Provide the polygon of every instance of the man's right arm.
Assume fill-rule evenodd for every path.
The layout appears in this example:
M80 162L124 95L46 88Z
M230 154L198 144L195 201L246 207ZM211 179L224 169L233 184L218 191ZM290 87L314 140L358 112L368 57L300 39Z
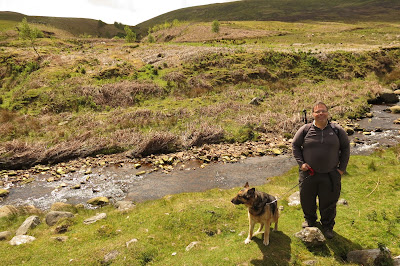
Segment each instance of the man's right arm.
M304 142L304 138L303 134L304 128L306 125L303 125L296 133L293 139L292 144L292 149L293 155L299 166L301 168L304 163L305 163L304 160L302 151L302 147Z

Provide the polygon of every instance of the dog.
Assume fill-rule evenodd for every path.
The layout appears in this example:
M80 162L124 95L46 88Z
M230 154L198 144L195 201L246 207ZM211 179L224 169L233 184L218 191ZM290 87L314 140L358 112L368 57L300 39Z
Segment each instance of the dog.
M279 211L277 205L277 201L275 197L264 192L256 191L255 188L250 188L247 181L245 185L231 201L235 205L243 204L248 207L249 229L248 238L243 242L246 244L250 243L253 236L264 233L263 244L268 246L269 242L270 225L275 222L274 231L278 231L278 227ZM258 231L253 234L254 227L256 223L260 223L260 227ZM263 227L265 227L265 231L262 232Z

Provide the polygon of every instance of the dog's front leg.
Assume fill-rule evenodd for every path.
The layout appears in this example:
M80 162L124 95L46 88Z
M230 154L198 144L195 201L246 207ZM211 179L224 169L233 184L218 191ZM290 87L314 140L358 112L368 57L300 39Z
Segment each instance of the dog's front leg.
M265 227L264 236L263 243L265 246L269 245L269 236L271 223L269 220L265 223Z
M255 224L255 222L251 217L249 212L249 233L247 239L245 240L245 244L246 244L250 243L253 235L254 226Z

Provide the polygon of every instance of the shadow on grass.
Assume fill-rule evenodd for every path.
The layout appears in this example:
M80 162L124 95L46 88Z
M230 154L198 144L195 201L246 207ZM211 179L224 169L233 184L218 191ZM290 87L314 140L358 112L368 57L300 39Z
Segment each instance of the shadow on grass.
M260 237L254 237L253 241L258 244L259 248L263 254L263 260L252 260L250 265L289 265L291 258L291 239L281 231L275 232L270 232L270 242L268 246L263 245L263 235Z
M333 255L335 259L340 263L345 263L347 259L347 255L349 251L362 249L362 246L356 243L354 243L350 240L341 235L340 235L335 232L333 239L327 239L324 245L319 247L309 247L307 248L310 252L316 256L329 257Z

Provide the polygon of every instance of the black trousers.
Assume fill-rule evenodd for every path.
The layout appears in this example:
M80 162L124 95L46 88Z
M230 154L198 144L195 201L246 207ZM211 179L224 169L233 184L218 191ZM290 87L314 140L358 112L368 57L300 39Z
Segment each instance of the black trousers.
M316 198L318 197L319 204L320 220L323 227L332 229L335 223L336 211L336 205L340 195L341 189L341 174L336 170L326 173L315 173L315 175L307 177L310 173L299 170L299 182L302 182L299 187L300 193L300 200L304 215L305 220L311 223L317 222L317 205Z

